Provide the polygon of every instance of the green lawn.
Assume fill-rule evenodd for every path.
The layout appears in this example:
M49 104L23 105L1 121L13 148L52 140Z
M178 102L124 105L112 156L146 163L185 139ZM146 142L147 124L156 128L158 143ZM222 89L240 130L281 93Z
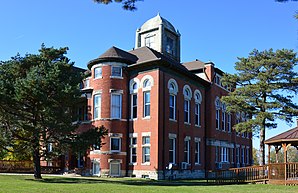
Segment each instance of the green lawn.
M298 193L298 187L292 186L275 185L255 184L233 185L222 185L218 186L212 185L207 185L200 181L175 181L171 182L163 181L156 181L139 179L123 178L114 179L108 178L83 178L57 177L49 176L43 177L43 179L38 181L34 180L32 176L0 175L0 192L7 193L47 193L51 192L64 193L76 193L80 192L87 193L91 192L113 193L111 192L120 193L150 193L154 192L163 193L209 193L213 192L236 193L242 192L257 193Z

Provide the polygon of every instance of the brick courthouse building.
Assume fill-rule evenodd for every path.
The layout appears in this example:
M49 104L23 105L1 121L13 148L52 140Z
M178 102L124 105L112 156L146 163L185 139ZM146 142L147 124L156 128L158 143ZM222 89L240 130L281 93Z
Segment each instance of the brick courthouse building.
M158 15L143 24L136 32L136 39L135 50L125 51L113 46L100 56L87 64L91 76L85 79L83 91L86 97L78 110L80 117L80 130L84 130L93 126L99 126L104 125L110 133L103 140L104 145L100 148L92 147L86 155L81 154L73 167L82 167L92 175L105 176L125 176L148 177L154 179L165 179L171 174L178 178L204 178L206 170L224 169L232 167L240 167L251 165L252 157L252 143L251 134L234 132L232 128L235 123L245 120L245 114L229 114L225 112L226 106L220 102L221 96L227 95L229 90L221 85L220 80L223 72L211 62L204 63L198 60L180 64L180 35L170 22Z

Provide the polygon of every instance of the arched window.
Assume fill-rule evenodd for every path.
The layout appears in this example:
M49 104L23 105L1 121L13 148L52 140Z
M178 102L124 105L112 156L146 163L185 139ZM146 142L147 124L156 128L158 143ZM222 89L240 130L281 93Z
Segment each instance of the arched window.
M143 117L150 118L150 110L151 102L150 91L153 85L153 80L152 76L148 75L146 75L142 78L141 82L143 87Z
M143 88L147 88L151 87L151 83L149 79L146 79L143 83Z
M178 92L178 87L177 83L174 79L170 79L168 82L169 96L169 119L174 120L176 120L176 96Z
M137 105L138 97L136 96L138 96L137 92L138 94L139 83L140 85L139 81L140 83L139 79L135 78L130 80L130 86L131 102L131 119L133 119L137 118Z
M195 104L195 125L197 126L201 126L201 108L202 96L199 90L195 90L194 94Z
M189 124L190 122L190 102L192 95L191 89L190 89L189 85L185 85L183 89L184 99L184 122Z

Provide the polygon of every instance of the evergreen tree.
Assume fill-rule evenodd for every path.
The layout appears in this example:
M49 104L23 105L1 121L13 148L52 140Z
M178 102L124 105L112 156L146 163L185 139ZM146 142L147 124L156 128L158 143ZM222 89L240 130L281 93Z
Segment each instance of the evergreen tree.
M292 80L297 79L298 74L294 70L294 68L297 64L298 60L296 54L291 50L282 49L275 52L272 49L263 51L253 50L247 58L238 58L239 61L235 65L236 74L226 74L223 78L223 84L233 88L235 88L229 95L222 98L222 100L227 106L227 111L236 113L237 112L245 112L248 116L248 120L235 125L235 130L242 132L259 132L260 140L260 165L265 165L265 148L264 144L265 136L265 129L277 128L276 119L280 119L291 123L293 117L298 115L298 105L292 100L298 93L298 83Z
M0 148L17 152L31 152L34 163L34 176L37 180L41 178L40 158L48 155L47 147L53 146L58 154L66 148L80 140L81 135L75 133L77 126L72 123L76 118L73 110L80 99L81 95L79 86L83 77L80 69L74 67L72 62L65 56L68 48L59 48L61 49L46 48L43 44L38 54L28 54L23 57L18 55L7 61L0 63L0 133L2 134L0 138ZM97 138L103 134L102 129L94 131L99 131L89 138L93 143L92 137ZM84 146L85 150L88 147Z

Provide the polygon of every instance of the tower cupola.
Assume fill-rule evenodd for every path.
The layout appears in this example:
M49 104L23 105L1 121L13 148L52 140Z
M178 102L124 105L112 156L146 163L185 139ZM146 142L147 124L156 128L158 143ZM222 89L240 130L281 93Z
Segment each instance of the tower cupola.
M143 47L146 46L151 48L166 55L179 62L180 62L180 33L174 27L171 23L162 17L158 14L158 15L150 19L143 24L136 32L136 39L135 48Z

